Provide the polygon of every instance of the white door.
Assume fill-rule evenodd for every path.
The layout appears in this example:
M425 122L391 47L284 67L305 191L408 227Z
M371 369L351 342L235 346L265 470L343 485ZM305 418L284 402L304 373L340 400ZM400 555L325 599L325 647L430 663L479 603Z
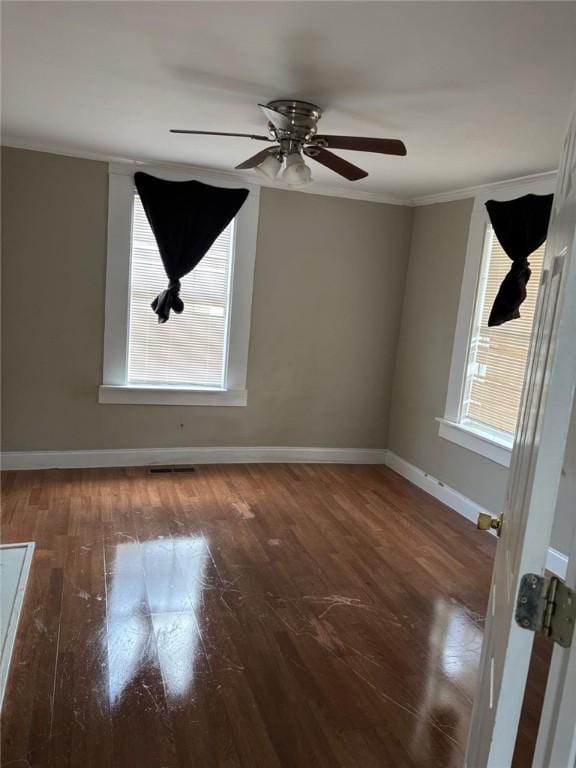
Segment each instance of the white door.
M576 636L570 648L565 648L555 645L549 674L545 700L540 721L538 736L533 765L534 768L576 768ZM571 457L564 468L566 473L564 480L568 489L567 499L572 508L576 508L576 447L574 439L571 446ZM565 584L576 592L576 520L574 521L572 545L569 551L569 560ZM576 419L574 412L572 420ZM576 411L576 402L573 407Z
M553 520L572 404L576 382L576 99L562 154L550 225L531 350L508 482L501 534L494 566L485 633L466 757L466 768L508 768L511 764L534 634L518 627L514 619L516 598L520 579L524 573L543 573Z

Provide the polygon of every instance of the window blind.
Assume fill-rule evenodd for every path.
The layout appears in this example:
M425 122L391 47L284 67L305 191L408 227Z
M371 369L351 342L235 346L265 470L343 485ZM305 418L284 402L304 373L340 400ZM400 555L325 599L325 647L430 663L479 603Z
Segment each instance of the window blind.
M133 209L129 317L128 383L143 385L221 387L225 385L225 374L230 281L234 242L234 220L222 233L195 269L183 278L180 295L185 305L183 314L172 316L169 323L159 324L150 306L156 295L166 288L167 280L157 246L139 197L135 195Z
M527 287L527 297L520 309L521 317L500 326L489 328L487 322L494 299L501 283L510 268L511 262L498 241L492 229L488 228L482 264L469 351L466 382L462 411L463 420L475 422L506 433L514 433L518 415L542 268L545 244L533 252L529 258L532 274Z

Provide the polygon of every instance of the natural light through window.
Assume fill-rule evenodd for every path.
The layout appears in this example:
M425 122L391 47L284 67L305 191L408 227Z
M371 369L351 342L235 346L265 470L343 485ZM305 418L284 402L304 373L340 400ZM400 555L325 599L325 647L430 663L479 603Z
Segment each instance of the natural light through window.
M194 270L182 279L181 297L185 305L184 312L179 315L172 313L167 323L159 324L150 304L157 295L167 287L167 280L155 240L140 200L136 194L133 209L129 315L128 365L128 384L155 386L213 388L225 388L231 277L234 246L234 221L226 228Z
M511 438L514 432L518 415L542 268L544 252L544 245L532 253L529 259L532 274L527 286L527 297L520 309L521 317L499 326L488 328L487 322L494 299L502 281L510 269L511 262L498 241L492 229L488 227L483 256L468 354L467 371L460 419L463 424L476 425L494 433L494 437Z

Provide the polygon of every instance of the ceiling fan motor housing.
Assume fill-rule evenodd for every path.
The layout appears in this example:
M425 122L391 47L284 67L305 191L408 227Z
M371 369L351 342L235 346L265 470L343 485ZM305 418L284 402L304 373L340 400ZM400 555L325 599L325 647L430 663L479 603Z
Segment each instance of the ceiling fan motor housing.
M272 136L276 138L285 152L298 151L302 145L312 140L317 131L317 123L322 115L322 109L315 104L297 100L282 99L269 102L266 106L285 116L289 124L286 128L275 126L270 122L268 126Z

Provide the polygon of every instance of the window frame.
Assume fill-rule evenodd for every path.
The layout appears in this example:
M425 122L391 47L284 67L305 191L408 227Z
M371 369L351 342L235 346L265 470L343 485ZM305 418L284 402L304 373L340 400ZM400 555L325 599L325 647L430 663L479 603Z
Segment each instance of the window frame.
M441 437L506 467L510 465L513 440L507 433L462 418L462 406L465 387L470 341L488 229L491 224L484 204L489 200L505 201L527 194L549 194L555 191L555 173L546 177L522 182L507 182L484 187L475 195L470 223L451 360L444 415L437 418Z
M108 221L103 372L103 382L98 391L99 403L109 404L192 405L247 406L247 391L246 386L254 274L259 210L260 188L228 174L209 171L129 163L109 163ZM232 188L247 188L250 194L236 218L234 251L231 268L231 284L227 339L225 383L224 387L208 387L128 384L128 360L132 214L135 189L133 177L136 171L143 171L167 180L181 181L193 179L209 184Z

